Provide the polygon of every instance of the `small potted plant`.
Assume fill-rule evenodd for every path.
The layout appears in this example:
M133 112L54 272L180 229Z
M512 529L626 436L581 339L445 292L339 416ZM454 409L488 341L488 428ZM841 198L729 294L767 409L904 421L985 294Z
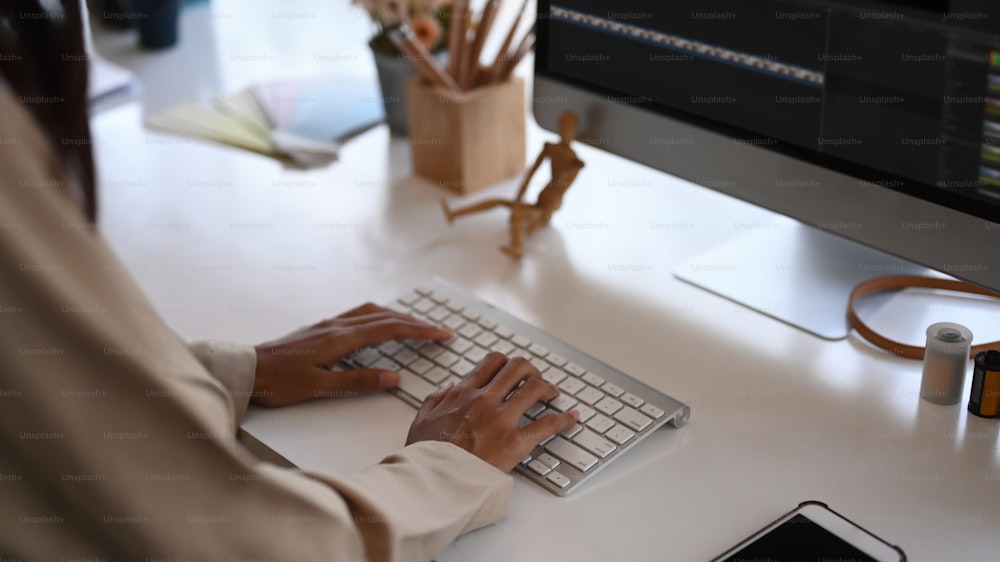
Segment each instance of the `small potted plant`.
M406 22L418 40L443 64L447 54L448 31L451 18L451 0L352 0L352 4L359 6L367 12L375 26L375 33L369 44L374 57L389 129L396 134L406 134L407 124L405 96L406 82L416 71L415 67L397 48L385 33L386 28L398 22Z

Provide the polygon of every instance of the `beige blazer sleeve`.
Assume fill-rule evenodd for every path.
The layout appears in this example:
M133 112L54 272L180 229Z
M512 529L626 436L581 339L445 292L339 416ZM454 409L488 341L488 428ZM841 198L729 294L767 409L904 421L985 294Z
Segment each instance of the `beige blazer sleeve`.
M245 417L249 403L252 397L256 366L256 353L252 346L238 343L214 340L202 340L188 343L188 349L213 377L221 383L229 393L232 400L232 414L236 425L240 424Z
M158 316L99 235L85 224L39 131L0 80L0 300L0 530L0 558L28 560L93 559L118 560L427 560L461 533L491 523L504 515L513 479L453 445L436 442L408 446L372 468L348 475L308 474L259 462L235 442L234 429L249 397L250 356L220 353L220 344L196 344L196 352L216 374L214 378Z

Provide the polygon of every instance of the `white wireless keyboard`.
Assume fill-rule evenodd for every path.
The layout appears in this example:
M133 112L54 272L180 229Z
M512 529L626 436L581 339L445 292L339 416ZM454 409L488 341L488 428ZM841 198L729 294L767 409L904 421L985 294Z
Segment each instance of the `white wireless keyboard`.
M432 323L448 326L455 332L453 338L444 342L417 340L395 341L357 352L347 362L353 365L398 371L402 380L393 393L417 408L425 398L443 384L460 381L492 350L513 357L524 356L542 373L542 377L560 388L561 394L551 401L535 404L522 419L522 426L552 411L565 412L575 408L580 413L579 424L543 443L517 467L522 474L557 495L566 495L667 422L679 428L687 423L691 411L687 405L593 358L572 346L439 279L433 280L390 303L388 307Z

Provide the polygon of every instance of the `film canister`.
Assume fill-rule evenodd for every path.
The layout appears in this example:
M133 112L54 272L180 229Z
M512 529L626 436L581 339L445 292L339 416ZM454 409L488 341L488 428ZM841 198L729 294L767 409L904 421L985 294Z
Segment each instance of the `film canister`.
M932 403L947 405L960 403L964 382L968 367L970 348L973 335L969 329L959 324L947 322L941 322L930 325L926 331L927 340L924 358L920 396Z
M980 353L975 356L971 393L968 408L969 412L980 417L991 418L1000 417L1000 352L993 350L989 350Z

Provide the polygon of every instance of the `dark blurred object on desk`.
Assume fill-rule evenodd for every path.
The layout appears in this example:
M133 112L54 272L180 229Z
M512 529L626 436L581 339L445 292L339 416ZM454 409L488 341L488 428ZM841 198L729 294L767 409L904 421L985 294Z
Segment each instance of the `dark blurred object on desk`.
M90 0L91 11L102 25L108 28L125 30L136 28L139 34L139 43L142 48L155 50L167 48L176 44L178 40L179 18L183 0Z

